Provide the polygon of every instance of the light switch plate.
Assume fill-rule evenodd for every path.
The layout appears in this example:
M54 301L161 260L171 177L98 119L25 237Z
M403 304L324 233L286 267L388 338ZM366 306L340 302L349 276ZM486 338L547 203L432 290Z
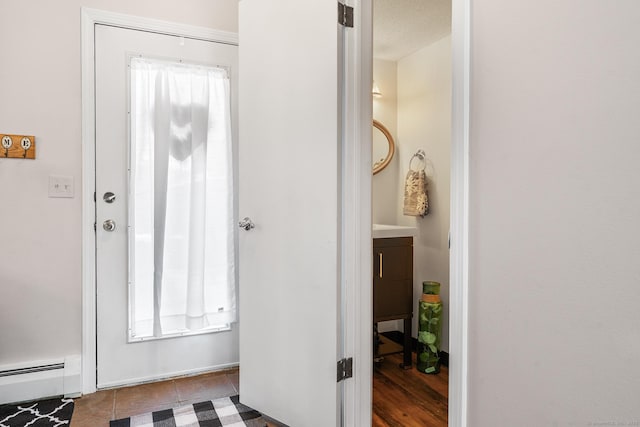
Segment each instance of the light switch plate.
M74 180L73 176L49 175L49 198L74 198Z

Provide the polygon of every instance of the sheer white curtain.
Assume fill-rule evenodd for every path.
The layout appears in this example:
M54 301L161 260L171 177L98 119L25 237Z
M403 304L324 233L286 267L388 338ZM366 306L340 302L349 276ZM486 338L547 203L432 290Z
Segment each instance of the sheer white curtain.
M129 213L130 340L202 332L228 327L236 320L234 244L233 184L229 77L225 69L139 58L131 58L131 132Z

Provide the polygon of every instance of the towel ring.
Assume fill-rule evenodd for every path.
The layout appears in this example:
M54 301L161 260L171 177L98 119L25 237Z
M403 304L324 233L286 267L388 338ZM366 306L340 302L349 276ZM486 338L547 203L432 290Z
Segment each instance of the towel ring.
M410 170L414 170L412 166L413 160L417 158L421 161L422 161L423 164L421 169L415 169L416 171L421 170L425 171L426 165L426 155L424 151L425 150L419 149L411 158L409 164L409 168Z

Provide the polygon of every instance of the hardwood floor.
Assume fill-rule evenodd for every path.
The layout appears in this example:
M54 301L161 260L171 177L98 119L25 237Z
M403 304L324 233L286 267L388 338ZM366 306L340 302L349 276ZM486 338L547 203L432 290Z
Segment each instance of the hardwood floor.
M402 354L387 355L374 369L373 382L373 427L446 427L448 422L448 369L443 366L437 375L429 375L421 373L415 369L415 353L413 353L414 367L408 371L398 367L402 360Z

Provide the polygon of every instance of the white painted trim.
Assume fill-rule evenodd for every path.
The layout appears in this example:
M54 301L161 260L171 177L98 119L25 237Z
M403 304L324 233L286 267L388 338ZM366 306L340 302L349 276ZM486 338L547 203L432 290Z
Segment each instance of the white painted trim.
M372 324L372 211L372 179L371 166L372 148L370 143L372 136L372 100L371 96L372 76L372 0L352 1L354 8L354 29L346 29L345 64L345 92L346 102L343 125L345 138L342 161L343 179L342 185L343 197L342 227L343 235L343 282L346 306L344 323L345 345L345 355L354 357L353 380L346 380L344 386L344 426L366 426L372 424L372 365L373 361Z
M83 294L82 323L82 392L86 394L96 392L96 299L95 282L96 278L95 259L95 235L94 231L95 215L95 204L93 200L95 188L95 125L94 60L95 24L101 24L190 38L234 45L238 45L238 34L234 33L140 17L82 7L81 14L82 111L82 290Z
M134 16L113 12L87 8L82 8L82 18L90 21L91 25L102 24L163 34L216 42L234 45L238 45L238 34L230 32L217 30L209 28L189 25L142 17Z
M448 419L449 426L466 427L468 422L468 332L469 246L469 133L471 34L470 16L471 12L470 0L452 0L452 127L451 160L451 228L450 273L449 348L449 410Z
M95 243L95 205L93 199L93 195L95 187L95 113L94 80L94 27L95 23L94 14L89 10L82 9L81 22L82 102L82 270L82 390L83 394L96 392L96 336Z

